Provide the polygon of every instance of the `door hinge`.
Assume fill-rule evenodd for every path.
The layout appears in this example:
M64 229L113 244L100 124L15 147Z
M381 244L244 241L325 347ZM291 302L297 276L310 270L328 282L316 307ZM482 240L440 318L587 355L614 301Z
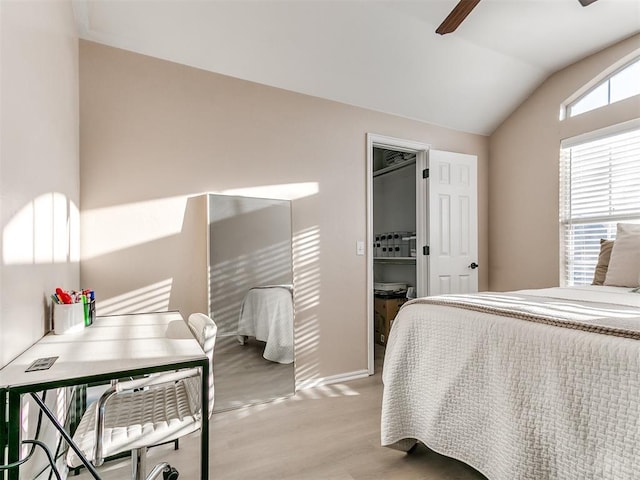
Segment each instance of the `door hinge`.
M423 170L422 175L424 179L429 178L429 169L427 168Z
M429 246L423 246L423 255L427 256L430 255L430 250Z

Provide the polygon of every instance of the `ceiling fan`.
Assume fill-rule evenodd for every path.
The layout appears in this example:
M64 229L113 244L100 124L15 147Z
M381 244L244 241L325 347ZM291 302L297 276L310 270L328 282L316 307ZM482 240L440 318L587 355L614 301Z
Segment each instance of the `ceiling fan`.
M438 28L437 28L436 33L442 35L450 33L456 30L458 27L481 0L460 0L458 3ZM593 3L598 0L578 0L583 7L585 7Z

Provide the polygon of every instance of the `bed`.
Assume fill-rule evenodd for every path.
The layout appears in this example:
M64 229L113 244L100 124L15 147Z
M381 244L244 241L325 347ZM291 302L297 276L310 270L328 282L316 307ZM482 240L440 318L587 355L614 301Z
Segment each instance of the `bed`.
M293 303L291 286L285 285L270 285L251 288L243 300L239 317L237 334L240 342L244 343L246 337L254 337L258 340L265 342L263 357L270 361L283 364L290 364L294 361L293 330Z
M558 479L563 480L628 480L640 478L640 295L627 288L604 286L586 286L468 295L451 295L412 300L403 306L393 324L385 354L383 373L384 388L381 424L381 445L408 451L419 441L435 451L465 462L492 480Z

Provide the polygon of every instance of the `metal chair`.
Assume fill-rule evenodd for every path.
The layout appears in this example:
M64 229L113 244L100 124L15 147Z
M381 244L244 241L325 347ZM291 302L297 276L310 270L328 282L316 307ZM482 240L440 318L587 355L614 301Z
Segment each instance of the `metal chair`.
M132 480L151 480L163 475L164 480L176 480L180 474L166 462L156 465L146 476L146 451L149 446L171 441L200 429L202 422L200 388L200 372L197 368L167 373L157 374L140 379L119 382L111 386L98 401L89 406L73 436L74 441L93 465L100 466L106 457L129 451L132 455ZM213 354L217 331L217 327L212 319L203 314L195 313L188 318L188 327L203 349L209 360L209 417L213 411L214 397L213 372ZM82 465L82 461L73 450L68 450L67 463L72 469Z

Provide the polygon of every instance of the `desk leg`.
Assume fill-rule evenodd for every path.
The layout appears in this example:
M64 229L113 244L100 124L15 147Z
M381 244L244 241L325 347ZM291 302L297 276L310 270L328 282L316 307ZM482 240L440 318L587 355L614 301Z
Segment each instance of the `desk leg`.
M209 458L209 375L210 365L208 361L202 367L202 373L201 377L202 381L202 418L201 441L201 480L208 480Z
M100 480L100 477L93 464L88 461L80 449L69 434L59 422L53 413L35 393L30 393L32 398L58 431L67 443L69 447L73 449L89 472L90 472L94 479Z
M21 395L11 391L9 391L9 401L8 405L9 409L8 418L8 452L7 463L12 463L16 462L20 459L21 441L21 420L20 416L21 410ZM8 470L8 480L19 480L19 467Z

